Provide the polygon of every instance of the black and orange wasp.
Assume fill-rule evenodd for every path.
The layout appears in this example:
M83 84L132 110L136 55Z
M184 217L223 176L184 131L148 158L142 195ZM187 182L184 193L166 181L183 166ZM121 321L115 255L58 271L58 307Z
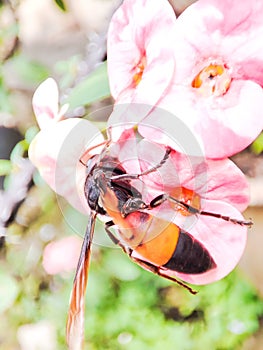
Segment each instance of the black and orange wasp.
M162 219L151 214L151 210L158 207L164 202L169 201L189 215L202 215L209 216L241 225L250 226L252 221L240 220L216 213L201 210L194 202L194 192L191 193L189 201L189 194L185 188L181 188L181 195L179 199L164 193L160 194L147 203L143 200L141 192L133 186L132 182L156 171L164 165L173 150L166 146L163 158L154 166L138 174L128 174L116 156L110 156L111 141L105 141L102 152L89 158L87 163L80 159L82 165L86 167L85 196L91 211L89 221L84 239L76 272L71 296L67 324L67 342L71 350L81 349L84 337L84 318L85 294L87 283L92 240L95 227L95 222L98 215L110 218L105 224L105 229L111 240L120 247L132 260L143 268L169 280L173 281L187 289L192 294L197 293L192 288L173 276L173 272L188 274L200 274L215 268L216 264L209 251L198 240L193 238L190 234L172 222ZM148 240L149 232L154 230L158 233ZM112 232L112 227L116 227L118 234ZM184 194L188 199L184 200Z

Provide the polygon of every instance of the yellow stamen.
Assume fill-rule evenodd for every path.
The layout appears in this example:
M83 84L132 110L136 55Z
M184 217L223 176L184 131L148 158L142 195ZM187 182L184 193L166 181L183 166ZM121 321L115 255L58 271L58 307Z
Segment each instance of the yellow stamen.
M201 206L200 201L200 197L195 191L188 189L184 187L176 187L178 188L174 188L169 194L170 196L175 198L187 204L196 209L200 210ZM187 210L186 208L181 207L177 204L172 202L170 202L170 204L174 209L179 211L182 215L186 216L191 215Z
M139 84L142 78L144 70L146 66L146 57L144 56L142 56L141 60L139 62L135 67L134 70L133 81L135 88Z
M218 96L225 94L228 90L230 86L231 82L231 77L226 65L220 64L210 64L202 69L195 77L192 82L192 87L197 89L203 94L201 95L209 96L213 95Z

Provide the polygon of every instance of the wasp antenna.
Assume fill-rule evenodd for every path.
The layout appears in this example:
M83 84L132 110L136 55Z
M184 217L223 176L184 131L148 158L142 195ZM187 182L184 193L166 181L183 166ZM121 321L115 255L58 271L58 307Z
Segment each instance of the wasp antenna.
M250 220L246 220L242 221L242 224L249 227L250 229L252 227L254 223L253 222L251 218L248 219Z
M161 161L157 164L151 168L148 169L141 173L133 174L124 174L118 175L111 177L111 180L115 180L113 181L120 180L129 180L138 179L142 176L147 175L150 173L154 172L164 164L167 160L172 150L169 146L168 148L167 146L166 151Z
M166 151L161 161L157 164L151 168L145 171L140 174L138 174L138 177L140 177L144 175L146 175L150 173L155 172L155 171L163 166L169 157L170 154L172 150L170 147L166 147Z
M110 143L109 140L106 140L96 145L89 148L84 152L79 160L81 164L83 164L86 168L86 162L84 162L90 158L90 152L93 150L102 146L105 146L106 149L109 143ZM103 149L101 153L105 150Z
M199 214L202 215L209 216L224 220L224 221L228 221L234 223L234 224L238 224L242 226L247 226L251 227L253 224L254 223L250 220L242 220L233 218L228 216L222 215L218 213L208 212L204 211L200 211Z
M86 167L86 164L81 160L83 159L79 159L79 161L82 165Z
M247 225L251 228L252 227L254 223L252 219L253 218L249 218L248 222L247 220L248 224Z

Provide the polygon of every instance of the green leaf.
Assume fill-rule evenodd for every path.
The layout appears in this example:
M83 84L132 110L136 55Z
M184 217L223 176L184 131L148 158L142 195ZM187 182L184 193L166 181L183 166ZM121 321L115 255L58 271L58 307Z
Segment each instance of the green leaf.
M10 160L0 159L0 176L2 176L9 175L11 172L12 168L12 164Z
M66 11L66 7L64 3L64 1L60 0L55 0L55 2L62 11Z
M28 128L25 134L25 140L26 140L29 145L33 139L37 134L39 131L38 127L34 126L33 126L29 128Z
M27 140L24 139L16 144L11 153L10 157L11 161L15 161L16 159L24 156L25 152L29 151L28 150L29 145L27 141Z
M256 140L252 143L251 148L254 153L258 155L259 154L263 152L263 133L261 133Z
M1 112L12 113L12 106L10 98L10 93L5 83L2 70L2 67L0 67L0 100Z
M22 81L29 84L34 84L34 85L38 84L44 80L49 77L49 72L47 68L43 65L29 59L25 56L22 54L18 54L20 55L15 56L11 59L10 59L8 63Z
M17 281L2 270L0 270L0 286L1 284L0 293L0 313L1 313L6 310L13 305L14 302L19 292L19 289Z
M84 80L79 83L75 88L73 88L65 102L65 103L69 103L70 108L73 109L80 106L87 105L91 103L110 96L110 91L107 74L107 69L106 62L104 62Z
M73 55L65 60L61 60L55 63L54 67L54 71L57 72L60 77L59 82L59 86L62 92L63 91L68 90L68 88L74 86L74 85L76 81L76 76L79 69L79 67L83 59L81 55Z

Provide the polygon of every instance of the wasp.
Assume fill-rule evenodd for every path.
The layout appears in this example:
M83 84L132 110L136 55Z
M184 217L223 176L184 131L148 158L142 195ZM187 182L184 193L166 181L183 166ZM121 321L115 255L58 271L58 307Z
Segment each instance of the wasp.
M141 192L133 185L134 181L139 180L148 175L155 172L165 164L169 158L172 151L171 147L165 147L163 158L154 166L140 173L134 174L127 173L117 157L110 154L111 141L107 141L101 153L91 156L86 163L81 160L82 164L86 167L86 178L84 191L86 199L91 211L87 228L83 243L72 289L67 325L67 340L70 349L81 349L84 337L84 300L87 282L92 240L97 216L104 216L109 219L105 224L105 230L113 242L120 247L132 260L143 268L169 280L173 281L187 289L192 294L197 293L191 287L174 277L174 272L193 275L205 273L216 268L216 263L208 250L204 245L172 221L153 215L154 211L165 203L170 203L172 208L180 211L185 215L199 215L212 217L244 226L252 225L251 221L235 219L228 216L202 210L198 202L198 197L193 191L183 188L175 188L172 194L164 193L159 194L148 202L144 200ZM111 229L116 228L117 233Z

